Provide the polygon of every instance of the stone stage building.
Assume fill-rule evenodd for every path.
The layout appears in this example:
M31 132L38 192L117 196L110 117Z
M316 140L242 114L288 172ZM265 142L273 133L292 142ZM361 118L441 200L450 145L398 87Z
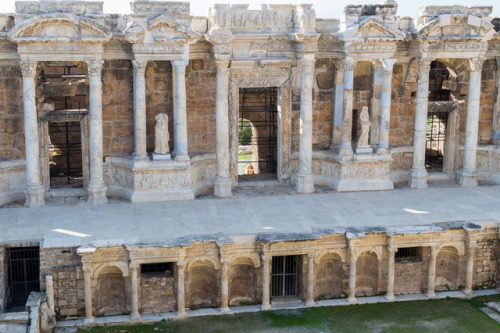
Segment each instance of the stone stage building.
M394 185L425 190L429 182L454 182L463 187L500 184L500 19L492 17L492 6L427 6L415 17L399 17L394 0L375 5L349 5L340 13L321 13L332 18L319 18L311 5L262 5L261 10L250 10L247 5L213 5L207 17L191 17L189 2L132 1L130 15L103 14L103 1L16 1L16 13L0 15L0 206L23 201L27 207L44 212L46 200L85 198L89 205L106 204L109 197L135 202L192 200L199 196L231 197L236 188L251 185L293 185L299 194L314 193L317 186L339 192L394 190ZM325 229L303 239L292 235L255 234L253 240L240 242L223 238L159 244L44 246L41 238L0 239L0 309L4 310L25 303L30 291L44 290L45 294L30 298L31 310L40 307L42 327L46 327L55 313L60 319L84 315L88 324L98 315L130 313L130 320L139 320L143 314L174 311L182 317L188 308L217 307L228 313L230 305L257 304L269 310L272 299L293 296L312 306L317 300L346 297L353 304L358 296L385 294L389 301L397 294L424 293L433 298L436 290L463 290L469 296L475 288L497 287L498 222L453 222L441 227L423 226L406 229L403 221L387 228ZM251 128L249 160L241 156L241 132L246 125ZM170 139L158 154L158 123L159 119L168 119L164 131Z

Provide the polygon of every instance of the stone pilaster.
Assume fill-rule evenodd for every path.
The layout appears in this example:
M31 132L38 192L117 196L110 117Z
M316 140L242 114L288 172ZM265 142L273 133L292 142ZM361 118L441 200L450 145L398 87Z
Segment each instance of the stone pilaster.
M134 80L133 85L134 93L133 91L134 107L134 160L147 160L146 143L146 86L145 73L148 61L142 61L132 60L133 68L133 78Z
M349 291L348 302L351 304L355 304L357 303L356 296L356 265L358 256L358 252L355 249L351 248L349 250L350 263L349 284Z
M183 317L186 315L185 304L185 286L184 288L185 280L185 267L186 263L183 259L182 261L177 261L177 317Z
M44 188L41 181L39 149L39 144L38 121L36 103L35 79L37 62L33 61L20 61L23 80L23 94L24 116L25 149L26 155L26 177L27 185L25 190L26 198L25 206L30 207L39 207L45 205L44 194Z
M393 67L397 59L382 59L383 65L383 75L382 82L381 103L380 118L379 129L379 135L378 148L377 153L387 153L389 149L389 140L390 118L391 107L392 91L392 83Z
M301 77L300 117L300 134L299 157L299 170L297 177L296 191L299 193L310 193L314 192L314 177L312 171L312 132L313 128L312 109L312 93L314 74L314 68L315 60L311 60L301 59L300 62L302 68Z
M176 155L175 159L179 161L189 161L188 148L188 136L187 121L186 98L186 94L185 71L188 64L188 60L174 60L172 63L175 70L175 93L174 126L174 142L175 146L174 150Z
M383 79L383 62L379 59L375 59L371 61L372 63L372 87L370 105L370 116L372 124L370 130L370 145L377 145L379 141L379 129L381 106L381 99Z
M226 313L230 312L229 305L229 288L228 284L229 278L229 258L223 258L221 261L222 266L221 268L222 272L221 277L221 305L220 312L225 313Z
M477 186L477 168L476 164L477 154L478 128L480 105L481 81L481 74L483 63L483 59L479 58L470 59L470 70L469 89L467 111L465 140L463 169L458 172L458 176L459 184L463 186Z
M262 255L263 271L263 292L261 310L269 310L271 309L270 300L270 288L271 268L271 264L272 256Z
M429 269L428 270L428 278L427 297L430 298L435 298L436 296L435 291L435 287L436 265L436 260L439 247L438 245L434 245L430 247Z
M345 57L343 61L344 73L344 83L343 106L342 129L342 136L341 140L340 153L344 155L353 155L352 142L353 102L353 94L354 72L356 65L357 60L350 57Z
M491 142L499 147L500 143L500 56L496 57L497 68L495 78L495 82L496 90L495 88L496 98L493 111L492 132L492 137Z
M388 266L387 288L386 298L388 302L389 300L390 302L395 301L394 291L395 273L395 254L398 250L398 249L390 245L389 245L387 250L388 250L389 257Z
M101 80L103 61L87 61L89 76L89 144L90 166L90 180L87 188L89 196L88 202L92 204L102 204L107 203L106 191L107 187L104 182L103 167L103 137L102 114L102 78Z
M139 307L138 290L140 282L138 278L138 272L140 267L141 266L135 263L130 263L131 275L131 299L132 311L130 315L130 319L133 320L139 320L141 317L139 313Z
M232 182L229 169L230 164L229 155L229 124L228 113L229 75L230 71L228 67L229 64L229 60L216 60L217 71L216 78L216 162L217 166L216 169L217 173L215 181L215 185L214 194L218 197L224 198L232 196Z
M91 279L92 271L91 256L89 255L82 256L82 261L83 267L82 267L84 278L84 287L85 309L85 316L84 323L92 323L96 320L93 315L92 294L92 284Z
M334 150L336 147L340 146L341 142L343 106L344 84L344 70L342 61L337 59L335 63L335 67L336 69L335 73L334 108L333 124L332 143L330 149Z
M310 253L306 256L308 256L308 270L307 291L307 295L306 306L315 306L316 304L314 300L314 263L315 253Z
M425 166L426 133L427 125L428 100L429 82L429 70L432 59L420 58L418 65L418 77L417 96L415 116L415 122L413 152L413 163L411 171L411 177L409 185L412 188L427 188L427 172Z
M476 243L469 242L467 245L467 260L466 281L465 288L463 292L468 297L472 297L475 295L474 294L472 289L473 285L474 263L475 255L477 247Z

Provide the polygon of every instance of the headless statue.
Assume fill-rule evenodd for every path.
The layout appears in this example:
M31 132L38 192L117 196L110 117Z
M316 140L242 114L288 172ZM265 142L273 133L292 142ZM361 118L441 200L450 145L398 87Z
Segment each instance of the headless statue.
M169 142L169 134L168 125L169 119L167 114L158 114L155 119L156 120L155 129L155 146L154 153L156 154L165 155L170 153Z

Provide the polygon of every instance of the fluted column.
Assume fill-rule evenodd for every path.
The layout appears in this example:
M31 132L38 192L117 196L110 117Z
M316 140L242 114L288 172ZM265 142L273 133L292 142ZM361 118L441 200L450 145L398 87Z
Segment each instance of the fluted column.
M175 90L174 129L175 159L179 161L189 161L188 148L188 136L187 121L186 98L186 94L185 71L188 64L188 60L174 60L172 63L175 70Z
M343 107L342 132L341 144L340 149L340 153L346 155L352 155L353 153L352 145L353 99L354 70L356 65L357 60L346 56L343 61L344 71L344 84Z
M497 56L496 59L497 66L495 79L496 93L496 98L493 111L492 132L492 137L491 142L499 147L500 143L500 56Z
M139 308L138 291L139 283L140 283L138 279L138 271L140 267L138 264L132 263L130 264L131 274L131 299L132 311L130 315L130 319L133 320L138 320L140 319Z
M229 81L229 60L216 60L217 71L216 78L216 155L217 173L215 181L215 185L214 194L218 197L224 198L232 196L232 189L231 191L232 181L230 175L229 167L230 163L229 158L229 120L228 115Z
M184 261L177 261L177 316L179 317L183 317L186 315L185 304L185 286L184 288L185 280L185 268L186 262Z
M341 142L342 132L343 104L344 86L344 70L342 61L338 60L335 64L336 69L335 74L334 106L333 126L332 139L332 144L330 148L332 150L336 147L340 146Z
M435 245L430 247L430 256L429 261L428 278L427 297L430 298L435 298L436 296L435 291L435 287L436 265L436 261L437 253L439 249L439 246Z
M474 263L477 244L473 243L469 243L467 249L468 247L467 254L467 263L466 278L466 282L464 291L463 291L466 296L471 297L474 295L474 294L472 289L473 285Z
M477 186L477 168L476 163L477 153L478 127L480 107L481 79L481 74L483 63L483 59L479 58L470 59L470 70L469 89L467 110L466 127L464 153L463 169L458 172L459 184L463 186Z
M93 315L92 296L92 291L91 278L92 270L90 260L87 262L83 262L84 287L85 309L85 320L84 318L85 323L92 323L96 320ZM86 260L82 258L82 261Z
M356 296L356 266L358 255L357 251L354 249L350 248L349 250L350 258L350 263L349 284L349 291L348 302L351 304L355 304L357 303Z
M378 148L377 153L384 153L388 152L389 146L390 114L391 110L392 88L392 84L393 66L397 59L383 59L383 77L382 82L381 103L381 107L379 129L379 135Z
M312 171L312 107L312 94L314 74L314 68L315 60L311 60L301 59L300 62L302 68L301 77L300 117L300 132L299 155L299 170L297 177L296 191L299 193L310 193L314 192L314 177Z
M387 301L391 301L391 302L395 300L394 292L395 272L395 253L396 253L398 249L394 247L390 246L388 248L389 257L388 266L387 290L386 297Z
M429 70L432 59L420 58L418 66L418 77L417 96L415 116L415 122L413 150L413 163L411 171L411 177L409 185L412 188L427 188L427 172L425 166L426 133L427 125L428 100L429 84Z
M103 204L107 202L106 192L107 188L104 182L103 169L103 139L102 116L102 78L101 80L103 61L87 61L89 76L89 144L90 166L90 180L87 188L89 196L88 202L92 204Z
M44 194L44 188L41 181L39 147L38 119L36 105L35 77L36 73L37 62L33 61L20 61L23 83L24 126L26 161L26 177L27 185L25 191L26 199L25 206L30 207L39 207L45 205Z
M271 309L270 300L270 289L271 267L271 263L272 257L270 256L262 255L263 271L263 290L262 301L261 310L269 310Z
M142 61L132 60L134 76L133 75L134 83L133 90L134 108L134 160L147 160L146 143L146 85L145 73L148 61Z
M309 253L308 256L308 270L307 291L307 295L306 306L315 306L316 304L314 300L314 263L315 253Z
M229 305L229 287L228 283L229 279L229 258L223 258L221 261L222 265L221 288L221 305L220 312L225 313L226 313L230 312Z

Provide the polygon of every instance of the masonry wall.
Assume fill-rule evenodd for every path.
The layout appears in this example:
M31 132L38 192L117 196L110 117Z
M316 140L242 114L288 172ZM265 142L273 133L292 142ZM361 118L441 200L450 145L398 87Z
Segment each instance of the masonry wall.
M334 91L335 67L333 59L317 59L315 65L315 79L313 85L313 149L329 149L332 143L333 120L334 106Z
M140 312L143 313L154 313L175 311L177 308L177 302L175 293L176 287L174 275L167 275L164 273L140 273Z
M24 129L22 79L21 71L18 60L11 62L1 62L0 65L0 152L0 160L5 159L25 159Z
M499 281L500 251L500 242L497 228L488 228L483 231L483 238L478 242L478 246L476 251L474 281L475 288L481 289L486 288L493 288L498 287Z

